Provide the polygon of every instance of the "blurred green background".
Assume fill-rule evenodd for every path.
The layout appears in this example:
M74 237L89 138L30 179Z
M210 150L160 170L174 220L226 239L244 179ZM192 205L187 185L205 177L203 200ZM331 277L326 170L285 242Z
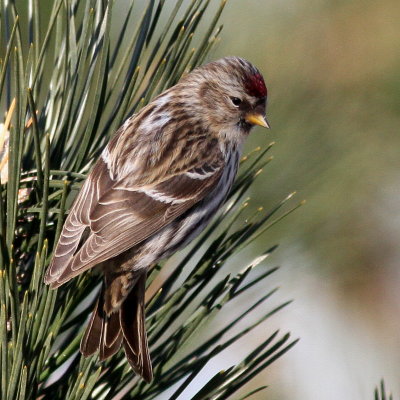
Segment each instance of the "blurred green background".
M302 338L296 347L258 378L258 383L271 385L268 390L257 398L303 400L372 399L374 387L382 376L395 394L400 395L400 323L399 319L400 291L400 167L400 31L399 27L400 1L321 0L229 1L222 17L224 28L221 44L212 56L239 55L252 61L264 74L269 91L268 117L273 129L268 132L256 130L247 149L275 140L273 163L266 167L252 194L258 205L271 206L293 190L298 190L297 199L307 199L307 204L270 230L259 243L260 248L278 241L281 246L272 259L283 267L274 279L281 287L279 294L282 299L293 298L295 302L277 315L271 324ZM254 342L264 332L260 329L253 337Z

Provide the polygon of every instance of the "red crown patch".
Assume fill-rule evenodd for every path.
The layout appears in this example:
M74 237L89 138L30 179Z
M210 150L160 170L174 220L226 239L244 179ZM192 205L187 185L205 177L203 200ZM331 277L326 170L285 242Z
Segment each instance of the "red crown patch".
M265 97L267 94L267 89L263 78L261 74L257 73L253 75L252 75L246 84L246 89L249 95L256 97L260 97L258 98Z

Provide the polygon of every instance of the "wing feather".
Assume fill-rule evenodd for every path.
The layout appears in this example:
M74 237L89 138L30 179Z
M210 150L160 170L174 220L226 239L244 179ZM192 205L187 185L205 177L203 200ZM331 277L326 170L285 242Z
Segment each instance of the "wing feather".
M147 239L204 198L217 184L221 176L225 162L224 158L214 139L204 140L195 147L197 157L189 156L187 146L182 146L182 153L174 152L174 157L162 168L162 160L155 161L152 157L151 141L147 144L148 148L131 149L132 158L140 153L142 160L135 158L134 167L131 171L126 165L127 161L122 159L118 169L109 158L123 135L118 132L105 150L81 190L65 223L55 254L44 280L56 288L80 273L100 263L118 255ZM165 135L163 140L176 141L183 140L170 135ZM139 148L147 145L136 139L136 144ZM169 147L179 146L170 142ZM135 145L135 139L129 145Z
M101 159L96 164L92 172L83 185L76 199L64 224L56 249L54 256L45 276L45 282L53 287L57 287L56 283L59 277L64 273L74 256L84 235L85 230L89 227L90 220L89 216L92 208L97 204L100 194L112 186L112 181L105 164ZM98 182L101 182L101 187L98 186Z
M125 208L121 208L120 202L117 208L113 208L113 202L99 202L100 212L96 207L92 214L97 216L92 222L90 235L83 245L74 256L67 270L57 278L56 285L58 286L84 271L100 263L118 255L138 244L158 231L182 214L203 198L208 191L220 177L220 173L202 181L202 185L190 195L186 193L185 202L176 204L158 201L140 192L126 191L122 193L118 190L118 196L125 195L128 200L124 202ZM113 191L108 191L107 196L112 195ZM136 203L135 198L140 198Z

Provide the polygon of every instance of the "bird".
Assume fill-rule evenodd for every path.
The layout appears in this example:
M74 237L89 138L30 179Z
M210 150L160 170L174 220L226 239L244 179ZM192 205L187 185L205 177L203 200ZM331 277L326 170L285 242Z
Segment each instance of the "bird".
M165 90L137 113L128 118L116 132L102 152L81 188L66 219L52 259L45 275L45 283L57 288L87 270L97 266L103 275L102 288L80 344L80 352L86 357L98 352L100 361L107 359L123 347L126 357L134 372L148 382L154 379L145 326L145 283L149 268L188 244L202 232L214 215L222 206L232 186L237 172L243 144L254 126L269 127L266 117L267 90L263 76L258 69L245 59L231 56L222 58L195 68L180 79L177 84Z

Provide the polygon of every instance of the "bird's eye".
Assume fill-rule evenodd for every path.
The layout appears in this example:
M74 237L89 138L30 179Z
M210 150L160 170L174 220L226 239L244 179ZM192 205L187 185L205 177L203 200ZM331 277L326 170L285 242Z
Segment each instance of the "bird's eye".
M242 100L236 97L231 97L231 100L234 106L238 107L242 102Z

